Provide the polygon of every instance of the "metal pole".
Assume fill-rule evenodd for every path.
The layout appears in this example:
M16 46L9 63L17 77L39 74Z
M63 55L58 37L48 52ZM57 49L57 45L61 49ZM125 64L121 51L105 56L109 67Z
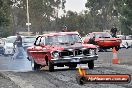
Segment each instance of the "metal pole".
M29 36L30 29L29 25L30 27L29 22L29 1L27 0L27 22L28 30L28 34Z

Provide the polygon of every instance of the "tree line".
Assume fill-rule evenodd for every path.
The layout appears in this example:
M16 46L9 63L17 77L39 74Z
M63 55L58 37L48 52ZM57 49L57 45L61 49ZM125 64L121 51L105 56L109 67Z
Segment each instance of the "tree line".
M32 25L30 26L30 30L35 33L36 32L42 33L45 31L61 31L61 30L63 26L67 26L68 30L70 31L74 31L79 30L80 33L84 35L89 32L96 31L110 30L113 26L118 28L117 29L123 34L131 34L132 36L132 0L87 0L87 3L86 1L85 6L87 9L79 13L71 11L67 11L65 10L65 6L66 0L29 0L29 9L30 21ZM27 21L26 12L27 5L26 0L0 0L0 36L4 37L6 36L15 34L16 32L23 31L27 31L27 27L26 25ZM63 13L60 17L58 12L60 9Z

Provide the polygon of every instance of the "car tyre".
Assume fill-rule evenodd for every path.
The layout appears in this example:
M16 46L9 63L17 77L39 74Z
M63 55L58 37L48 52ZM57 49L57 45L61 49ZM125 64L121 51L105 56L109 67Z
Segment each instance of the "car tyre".
M40 70L41 65L37 64L32 58L31 63L32 70L34 70L35 71Z
M77 66L77 64L71 64L70 66L69 64L69 69L75 69Z
M98 52L105 52L105 51L102 47L98 47ZM106 51L107 51L107 50L106 49Z
M94 61L90 61L89 63L88 61L88 65L89 69L93 69L94 67Z
M126 49L130 48L129 47L128 43L126 41Z
M54 66L49 60L48 63L49 71L52 72L54 71Z

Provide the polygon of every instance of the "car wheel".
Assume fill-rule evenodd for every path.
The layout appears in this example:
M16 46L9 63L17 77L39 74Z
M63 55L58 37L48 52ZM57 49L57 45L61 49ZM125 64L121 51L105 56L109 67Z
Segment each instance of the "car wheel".
M98 47L98 52L104 52L104 49L100 47Z
M49 71L52 72L54 71L54 66L49 60L48 63Z
M130 48L129 47L128 43L126 41L126 49Z
M77 64L71 64L70 66L69 64L69 69L75 69L77 66Z
M90 61L89 63L88 61L88 65L89 69L93 69L94 67L94 61Z
M34 71L39 70L40 70L41 65L37 64L32 58L31 63L32 70L36 70Z

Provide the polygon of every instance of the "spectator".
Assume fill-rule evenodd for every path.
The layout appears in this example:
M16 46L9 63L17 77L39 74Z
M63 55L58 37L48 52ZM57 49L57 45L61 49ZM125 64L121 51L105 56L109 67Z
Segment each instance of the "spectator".
M66 26L65 25L62 29L62 32L67 32L68 31Z
M118 28L115 27L111 28L110 32L111 32L112 37L116 37L117 29Z
M13 59L22 58L24 55L24 50L22 44L22 37L18 34L20 33L16 33L16 37L17 35L15 42L14 43L14 47L16 44L16 49L14 55L13 54Z

